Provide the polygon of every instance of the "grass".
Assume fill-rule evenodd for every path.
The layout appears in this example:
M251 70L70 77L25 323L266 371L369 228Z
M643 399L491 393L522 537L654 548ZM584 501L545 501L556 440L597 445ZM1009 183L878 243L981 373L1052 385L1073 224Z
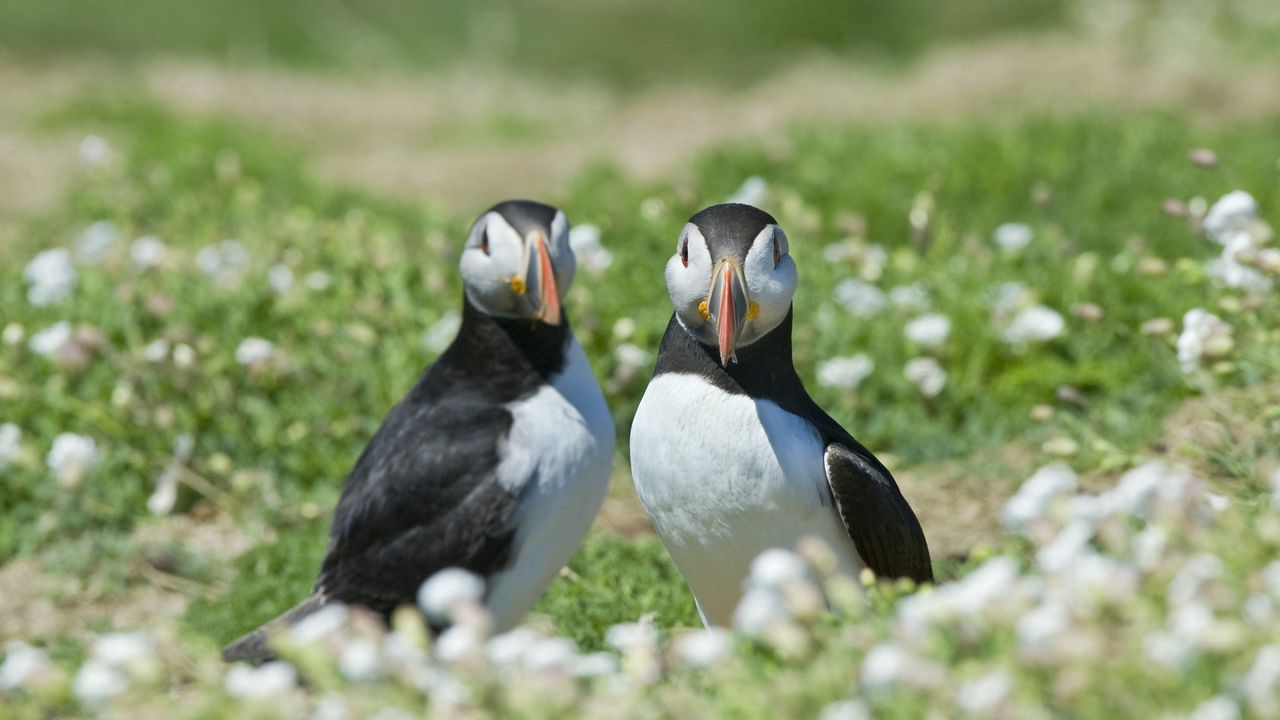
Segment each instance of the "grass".
M803 0L783 8L769 3L719 1L691 4L673 1L590 3L579 0L547 0L505 5L476 5L455 0L425 4L391 0L358 3L285 1L266 4L229 0L192 8L152 0L134 0L102 13L86 13L78 3L59 0L47 3L0 2L0 48L24 57L109 57L129 61L173 55L244 64L275 63L330 70L440 69L460 64L574 80L594 81L625 89L673 82L712 81L731 86L752 81L804 54L825 53L897 60L913 57L930 44L1044 26L1063 20L1064 0L969 0L961 6L940 8L924 0L889 3L843 3L830 0Z
M1079 470L1109 473L1148 452L1170 410L1204 388L1179 372L1170 337L1141 334L1142 323L1206 305L1236 326L1237 352L1208 382L1267 388L1277 378L1276 302L1245 309L1239 293L1214 289L1200 268L1216 249L1182 220L1161 212L1164 198L1216 197L1239 186L1253 191L1267 216L1280 207L1275 122L1200 128L1172 115L1121 116L1097 112L1069 118L1032 117L989 126L932 124L811 128L711 152L678 178L638 183L607 167L595 168L555 199L576 223L597 223L615 260L603 273L581 271L566 305L616 415L622 450L649 368L626 368L617 347L625 341L653 353L670 312L660 273L683 221L701 206L728 196L750 175L768 179L770 208L787 230L803 281L796 299L796 364L817 400L867 445L899 466L964 457L1016 440L1074 439L1081 450L1069 459ZM121 162L94 170L56 211L27 225L17 243L0 249L0 308L29 335L62 319L96 330L86 364L57 365L21 344L0 346L1 418L23 429L23 454L6 472L0 507L0 562L39 552L49 572L94 576L115 593L137 583L128 540L180 434L196 440L177 512L233 514L245 532L265 538L224 572L176 550L184 578L209 590L189 607L185 627L205 645L223 642L284 610L307 592L323 550L326 519L347 469L386 412L432 357L419 338L457 302L456 247L477 209L410 206L315 182L288 141L214 118L180 117L142 97L80 98L40 119L49 132L101 132L120 150ZM652 612L663 630L697 623L690 596L656 539L630 541L596 531L537 607L559 631L587 649L602 648L606 628ZM839 678L757 647L732 686L692 680L682 690L751 716L770 692L794 712L813 714L857 669L846 657ZM893 308L858 318L837 304L833 289L846 277L873 275L882 288L919 282L953 325L940 349L917 348L902 335L911 313ZM65 303L40 308L27 303L23 267L40 248L70 244L91 223L106 220L119 230L115 248L100 263L79 265L79 284ZM997 289L1014 281L1067 318L1062 336L1023 348L1004 341L991 315ZM1252 510L1263 506L1259 463L1274 454L1274 427L1243 442L1205 451L1204 465ZM43 461L55 435L70 431L95 437L104 461L74 489L54 482ZM250 262L227 283L204 276L195 259L198 250L231 237L243 243ZM866 352L876 369L855 391L816 383L821 361ZM901 374L906 360L933 355L949 374L941 395L926 399ZM154 233L169 247L163 267L144 271L129 266L128 241ZM1021 253L1000 253L990 241L996 225L1027 222L1035 237ZM270 339L280 355L258 368L236 362L235 349L246 336ZM194 349L195 363L148 359L144 348L159 338ZM827 246L848 241L856 253L882 245L885 263L826 259ZM859 649L889 624L894 596L883 600L867 633L841 626ZM1004 638L980 649L947 646L956 662L987 652L998 659L1012 640ZM1242 584L1260 556L1221 550ZM1197 167L1186 156L1200 146L1212 147L1223 161L1214 170ZM291 267L294 287L279 293L266 281L269 267ZM1245 513L1223 538L1247 537L1255 516ZM1088 321L1070 312L1080 302L1099 305L1102 318ZM314 271L328 273L328 288L310 291L303 280ZM1030 418L1033 405L1057 410L1047 423ZM927 707L907 698L902 717ZM964 578L969 565L945 572Z

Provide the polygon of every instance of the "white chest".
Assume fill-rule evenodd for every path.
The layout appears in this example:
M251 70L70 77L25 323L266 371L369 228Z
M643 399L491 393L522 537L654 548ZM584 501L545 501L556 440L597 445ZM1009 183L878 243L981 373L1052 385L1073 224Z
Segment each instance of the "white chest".
M517 527L510 568L491 577L488 604L499 630L512 626L523 617L577 548L596 515L607 491L615 442L614 423L579 342L571 338L565 369L536 394L509 406L514 419L498 470L499 482L521 497L516 519Z
M762 551L774 547L793 548L799 538L808 534L819 536L836 550L847 569L856 571L861 564L851 541L831 503L823 462L824 448L819 434L809 423L770 402L727 393L692 375L664 374L650 384L637 411L631 434L632 472L638 494L654 526L693 591L705 620L715 624L729 624L752 560Z

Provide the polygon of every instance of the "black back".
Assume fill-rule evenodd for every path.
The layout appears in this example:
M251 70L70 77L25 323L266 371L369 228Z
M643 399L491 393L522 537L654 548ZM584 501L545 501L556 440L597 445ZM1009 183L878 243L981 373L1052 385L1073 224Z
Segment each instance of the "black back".
M513 516L520 498L497 482L496 470L514 418L504 405L533 394L562 368L570 330L567 319L557 326L535 321L496 319L478 310L464 297L462 324L457 338L393 409L357 461L347 480L331 525L329 549L316 584L316 594L348 603L357 603L387 614L403 603L412 603L422 582L437 571L452 565L486 576L507 567L515 529Z

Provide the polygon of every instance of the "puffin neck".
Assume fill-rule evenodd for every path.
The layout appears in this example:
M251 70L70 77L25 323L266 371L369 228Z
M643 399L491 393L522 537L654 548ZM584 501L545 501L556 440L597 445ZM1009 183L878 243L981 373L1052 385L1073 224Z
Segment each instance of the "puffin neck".
M530 368L546 379L560 371L564 363L564 348L570 333L568 318L563 316L560 325L551 325L532 319L497 318L482 311L473 304L464 292L461 328L456 339L440 360L465 368L492 372L493 366L513 366L513 369Z
M736 350L737 360L724 367L720 364L718 348L702 343L685 330L674 316L664 339L664 346L655 370L655 375L667 372L694 372L726 391L757 397L771 396L783 391L790 393L797 392L807 397L793 364L791 336L794 312L790 309L778 325L755 342ZM668 353L668 343L674 345Z

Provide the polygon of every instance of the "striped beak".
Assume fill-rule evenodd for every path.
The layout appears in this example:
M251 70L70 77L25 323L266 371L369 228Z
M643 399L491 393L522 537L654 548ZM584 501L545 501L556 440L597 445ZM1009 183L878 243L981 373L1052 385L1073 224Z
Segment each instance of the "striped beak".
M560 300L554 272L544 235L540 232L534 232L526 239L525 252L525 268L522 277L513 282L513 287L518 287L517 293L524 297L538 320L551 325L560 325L562 316Z
M736 361L735 350L737 339L745 324L748 312L749 302L742 270L738 263L730 258L724 258L717 265L712 275L712 281L708 297L708 312L716 331L721 364L726 368L731 360Z

